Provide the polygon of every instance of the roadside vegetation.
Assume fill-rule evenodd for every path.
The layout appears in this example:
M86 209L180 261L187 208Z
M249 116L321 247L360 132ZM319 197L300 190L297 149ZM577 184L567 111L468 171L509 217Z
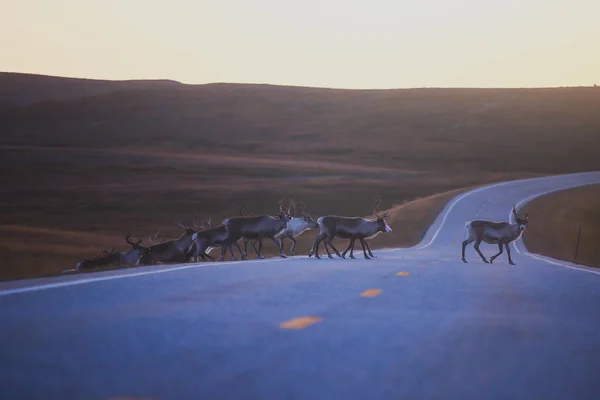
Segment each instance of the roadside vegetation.
M538 198L529 203L524 207L524 211L530 213L530 220L526 233L523 237L524 242L528 249L532 252L552 257L561 260L600 268L600 185L590 185L549 194ZM580 223L582 223L581 236L576 258L577 237Z

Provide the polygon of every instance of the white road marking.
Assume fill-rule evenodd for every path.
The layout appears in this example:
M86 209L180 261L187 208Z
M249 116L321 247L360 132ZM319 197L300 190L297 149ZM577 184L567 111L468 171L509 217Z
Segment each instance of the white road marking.
M226 262L206 263L196 263L192 265L188 265L177 267L165 267L165 269L132 273L128 274L106 276L102 277L75 280L71 281L45 284L4 290L0 291L0 297L15 294L38 291L47 289L72 286L95 282L136 277L170 272L196 268L212 267L226 265L239 264L241 261L224 261ZM280 258L270 258L272 259L258 260L247 260L247 262L258 262L262 263L267 262L290 260L291 258L282 259Z
M574 270L600 275L600 271L595 271L567 265L559 262L546 259L528 251L523 252L517 247L517 242L513 242L512 244L517 253L526 255L540 261L554 265ZM519 209L526 204L534 199L554 192L561 191L584 186L598 184L599 182L589 182L582 184L575 184L557 189L552 189L529 196L517 202L515 207ZM514 216L511 208L509 212L509 222L514 224ZM526 249L523 241L522 246Z

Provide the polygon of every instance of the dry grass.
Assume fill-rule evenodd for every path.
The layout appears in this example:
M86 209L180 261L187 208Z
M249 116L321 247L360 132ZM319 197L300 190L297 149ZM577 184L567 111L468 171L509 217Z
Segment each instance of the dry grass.
M525 244L530 251L563 260L589 266L600 267L600 185L591 185L550 194L534 200L525 206L524 211L530 213L530 222L526 233L523 238ZM583 223L578 255L575 261L575 254L576 244L580 220Z
M175 219L190 225L196 214L217 223L237 212L235 203L245 203L246 213L276 213L278 199L290 196L307 205L312 214L369 215L373 207L372 194L381 195L384 209L418 199L429 199L406 204L392 217L393 235L380 235L373 240L373 247L414 245L443 204L428 196L482 184L549 174L600 169L597 149L600 144L600 91L592 88L499 89L337 90L259 85L183 85L171 82L108 82L0 75L0 86L11 88L0 107L0 214L2 241L0 252L0 279L53 275L109 248L125 249L122 233L128 231L142 238L159 230L163 239L180 236ZM304 242L298 249L305 254L308 247Z

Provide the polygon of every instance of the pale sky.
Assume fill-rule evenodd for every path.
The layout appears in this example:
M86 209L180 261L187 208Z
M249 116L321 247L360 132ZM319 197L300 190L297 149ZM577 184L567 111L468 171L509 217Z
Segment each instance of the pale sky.
M52 75L106 79L172 79L187 83L237 82L344 88L471 87L538 87L600 84L600 0L319 0L168 0L0 0L0 71L38 73Z

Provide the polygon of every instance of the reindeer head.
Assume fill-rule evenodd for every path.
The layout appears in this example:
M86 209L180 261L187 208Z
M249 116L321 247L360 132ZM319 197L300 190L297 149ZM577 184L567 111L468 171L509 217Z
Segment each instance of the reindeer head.
M300 204L300 210L303 216L303 220L307 227L307 228L312 229L316 229L319 227L318 224L306 210L305 212L305 208L304 204Z
M380 211L379 207L381 202L381 198L378 196L373 196L373 198L375 202L375 206L373 210L373 212L376 217L376 218L378 225L378 231L385 232L392 232L392 230L385 220L390 215L387 213L380 213Z
M140 256L146 254L150 252L150 248L141 245L142 241L144 240L140 239L139 238L137 242L132 242L130 233L126 233L125 236L125 241L129 244L131 245L133 250L137 251Z
M185 226L178 221L175 221L176 224L182 228L185 229L185 235L190 236L191 236L198 231L191 228Z
M292 217L289 213L289 209L287 210L285 209L283 200L282 198L279 202L279 211L278 216L279 220L282 222L282 229L285 229L287 226ZM285 212L288 211L287 213Z
M514 213L515 220L521 231L524 230L528 222L528 214L526 213L524 214L524 218L521 218L517 213L515 205L513 205L513 215Z

